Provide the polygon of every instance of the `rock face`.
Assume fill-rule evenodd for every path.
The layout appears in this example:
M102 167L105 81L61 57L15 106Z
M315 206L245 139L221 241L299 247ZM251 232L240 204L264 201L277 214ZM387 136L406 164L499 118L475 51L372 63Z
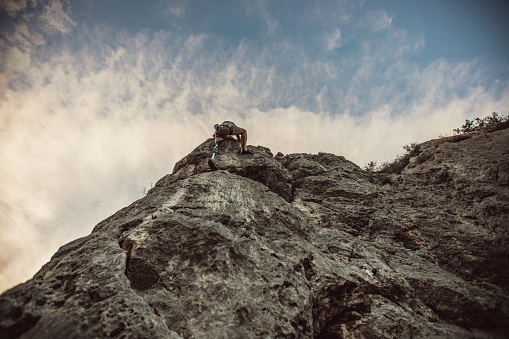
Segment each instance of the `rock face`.
M390 338L506 338L509 328L509 129L499 131L430 141L419 145L399 174L369 173L342 157L326 153L274 155L265 147L251 147L254 155L239 155L239 143L231 139L224 140L215 159L220 171L210 171L207 162L211 155L213 140L209 139L176 164L173 173L162 178L146 196L98 224L90 235L63 246L32 279L0 295L0 338Z

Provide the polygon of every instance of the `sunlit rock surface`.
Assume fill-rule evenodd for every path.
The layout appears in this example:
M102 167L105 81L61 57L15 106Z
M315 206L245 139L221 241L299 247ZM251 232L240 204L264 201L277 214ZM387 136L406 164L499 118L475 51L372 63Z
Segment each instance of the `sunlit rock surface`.
M421 144L399 174L368 173L343 157L325 153L273 155L268 148L251 146L254 155L240 155L238 141L225 139L215 159L219 171L211 171L207 163L215 142L209 139L176 164L172 174L163 177L147 195L98 224L90 235L63 246L32 279L0 295L0 338L454 338L507 338L509 327L509 133L507 129L491 133L474 133L465 138L445 138Z

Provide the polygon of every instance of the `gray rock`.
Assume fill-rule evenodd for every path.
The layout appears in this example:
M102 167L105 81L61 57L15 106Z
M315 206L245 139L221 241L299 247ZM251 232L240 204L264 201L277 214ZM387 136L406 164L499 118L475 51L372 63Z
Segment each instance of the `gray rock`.
M238 142L229 138L223 141L215 160L220 170L212 172L207 163L212 154L214 139L209 139L176 164L172 174L163 177L147 195L98 224L90 235L63 246L32 279L0 295L0 337L5 338L422 338L505 338L509 330L509 191L509 133L508 129L489 133L474 133L465 138L433 140L422 144L398 169L399 174L368 173L342 157L329 154L273 154L265 147L250 147L254 155L241 155Z

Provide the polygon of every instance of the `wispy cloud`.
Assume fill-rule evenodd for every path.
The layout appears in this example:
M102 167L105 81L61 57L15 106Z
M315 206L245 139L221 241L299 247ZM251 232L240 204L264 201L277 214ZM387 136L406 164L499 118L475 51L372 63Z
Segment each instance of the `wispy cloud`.
M266 29L268 35L272 35L279 26L279 22L275 16L271 14L267 8L270 2L263 0L264 1L248 2L246 7L246 11L249 15L260 16L265 23Z
M34 7L37 2L37 0L5 0L1 2L0 3L0 8L1 10L5 10L8 15L12 17L16 17L18 13L30 6Z
M43 23L43 28L47 33L51 34L56 32L63 33L68 33L76 24L70 17L70 13L64 10L62 3L58 0L51 0L48 4L44 6L43 11L40 17Z
M163 14L171 19L175 18L179 19L184 17L187 11L188 1L184 0L171 0L169 1L161 1L160 6L159 4L158 8L162 8L162 12Z
M367 16L366 20L367 24L372 30L376 32L384 30L390 28L392 23L392 17L388 15L388 13L384 11L378 11L374 12L370 12Z
M327 51L331 51L340 47L341 45L341 30L337 28L333 31L333 32L326 35L325 40L325 50Z

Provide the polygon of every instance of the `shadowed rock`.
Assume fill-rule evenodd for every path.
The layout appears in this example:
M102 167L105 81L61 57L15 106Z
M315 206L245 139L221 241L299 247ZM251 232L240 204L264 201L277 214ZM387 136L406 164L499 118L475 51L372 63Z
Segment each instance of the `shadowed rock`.
M231 138L222 142L215 160L219 171L211 171L207 163L212 154L215 140L209 139L176 164L172 173L162 178L146 196L98 224L90 235L63 246L32 279L0 295L0 338L350 338L505 338L509 330L509 166L509 134L507 129L490 133L470 133L468 138L442 139L425 142L398 169L399 174L368 173L342 157L324 153L273 155L268 148L251 146L254 155L239 155L240 144Z

